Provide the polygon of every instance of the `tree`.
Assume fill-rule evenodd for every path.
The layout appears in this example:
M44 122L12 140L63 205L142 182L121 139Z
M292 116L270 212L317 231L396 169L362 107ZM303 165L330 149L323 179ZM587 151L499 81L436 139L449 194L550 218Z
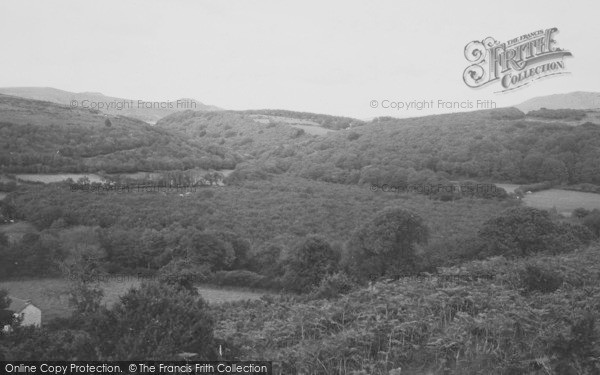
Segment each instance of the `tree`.
M595 209L583 219L583 223L596 237L600 237L600 210L596 209Z
M488 256L492 255L523 256L539 252L548 252L553 253L566 251L585 243L589 242L589 232L579 225L560 225L552 222L549 212L529 207L516 207L506 210L497 217L489 220L484 223L478 234L486 244L482 254Z
M352 236L348 245L347 263L351 274L360 279L373 278L385 276L396 276L414 273L416 266L416 244L426 243L429 237L429 231L421 217L410 211L399 208L388 208L378 214L375 218L358 229Z
M536 181L538 177L540 169L544 160L544 156L539 153L532 153L523 158L522 166L521 170L524 177L531 181Z
M248 255L250 251L250 243L239 235L233 232L229 232L219 231L214 234L221 240L227 243L232 247L234 254L235 259L229 268L232 269L236 269L245 268L248 262Z
M187 259L179 258L175 258L166 265L161 268L159 272L159 280L166 283L185 290L193 294L197 294L196 284L206 281L210 273L208 265L200 265L200 266L193 264Z
M70 302L73 307L75 307L77 313L83 315L97 312L101 305L103 294L103 290L99 287L97 283L93 283L87 282L81 279L72 279L70 289Z
M284 268L281 265L281 257L282 249L278 246L274 244L268 244L258 250L256 254L252 256L249 262L249 268L250 270L272 278L280 276L285 272Z
M185 256L193 261L197 264L206 264L210 266L212 271L227 269L233 265L235 260L235 252L233 246L229 243L220 239L217 234L209 232L197 232L192 234L191 238L187 238L184 245L185 249Z
M8 295L8 291L4 289L0 289L0 334L2 329L5 325L9 325L13 323L14 319L13 312L8 309L11 303L11 300Z
M542 180L547 181L551 181L562 182L568 180L568 174L567 169L565 165L562 161L557 160L553 158L550 158L543 161L541 165L538 177Z
M129 291L112 309L102 311L93 323L93 335L98 346L100 359L139 360L177 360L177 354L184 352L195 353L204 360L216 360L213 330L214 321L204 300L188 292L163 283L151 282L142 284L140 288Z
M291 291L298 292L307 292L319 284L324 277L337 271L340 255L338 252L334 251L327 241L319 237L312 236L305 239L294 248L286 265L286 272L283 278L283 283L285 288Z

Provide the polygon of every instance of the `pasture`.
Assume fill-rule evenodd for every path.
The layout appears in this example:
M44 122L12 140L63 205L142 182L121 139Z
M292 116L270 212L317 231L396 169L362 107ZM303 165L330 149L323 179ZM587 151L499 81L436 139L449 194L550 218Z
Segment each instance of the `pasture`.
M31 224L27 222L21 221L23 222L19 222L13 223L0 225L0 233L4 233L10 242L18 242L22 239L25 234L30 233L38 233L37 229Z
M65 278L44 278L42 279L29 279L0 281L0 289L5 289L9 291L9 295L23 299L28 299L42 310L43 321L60 317L68 317L73 310L69 303L69 280ZM225 289L202 285L197 288L201 296L210 304L216 304L244 300L254 300L269 292L256 292L229 288ZM140 285L140 279L125 276L112 278L101 282L99 284L104 293L103 303L107 306L111 306L118 301L119 297L127 293L131 289Z
M600 194L558 189L550 189L535 192L525 195L522 200L527 206L547 210L556 208L557 212L569 216L574 209L582 207L589 210L594 209L600 209ZM503 188L509 193L514 192L520 185L512 184L504 184L500 183L496 186Z
M600 194L556 189L548 189L530 194L526 194L523 200L527 206L529 206L541 209L551 209L556 208L557 212L570 215L571 212L575 209L581 207L585 208L589 210L594 209L600 209Z
M79 178L86 177L92 182L102 182L105 180L101 176L94 174L71 174L61 173L59 174L16 174L16 179L24 181L31 182L54 183L64 181L70 178L76 182Z

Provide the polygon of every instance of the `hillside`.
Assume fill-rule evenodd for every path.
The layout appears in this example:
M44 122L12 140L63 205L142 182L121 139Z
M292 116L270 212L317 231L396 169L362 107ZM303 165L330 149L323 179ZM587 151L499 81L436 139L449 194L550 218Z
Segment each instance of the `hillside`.
M330 133L323 137L312 138L296 146L290 145L282 151L283 158L273 155L266 159L277 157L281 164L289 165L289 172L312 179L342 183L355 183L360 182L399 185L438 179L469 179L523 183L546 181L561 181L569 184L582 183L600 183L600 170L596 163L600 158L600 125L588 122L578 127L560 120L562 112L549 114L560 119L526 116L515 108L486 111L438 115L407 119L383 118L347 131Z
M268 110L253 110L241 111L241 113L253 115L253 117L273 123L286 123L294 125L317 126L327 129L335 130L348 129L352 127L364 125L364 121L347 117L334 116L321 114L283 110Z
M179 133L203 145L217 144L222 147L230 150L243 156L244 160L264 159L265 156L289 146L299 144L314 137L303 130L297 128L286 122L268 120L264 121L252 115L242 112L227 111L211 112L185 111L168 116L162 119L156 124L157 128L165 129ZM276 157L271 161L276 162L278 158Z
M533 98L515 106L517 108L524 112L528 112L532 110L537 110L542 108L553 109L590 109L600 109L600 93L594 92L583 92L579 91L570 93L549 95Z
M600 112L576 110L538 110L526 114L514 108L438 115L406 119L378 118L368 123L339 121L352 128L315 135L297 127L302 125L307 128L322 129L322 123L317 123L318 116L311 117L278 111L212 112L187 111L168 116L157 123L157 127L179 132L203 145L215 143L240 155L255 168L270 173L288 173L314 180L349 184L362 183L399 185L447 182L451 180L470 179L481 181L511 182L520 184L550 181L566 184L592 183L600 185L600 170L596 163L600 158Z
M0 149L0 168L5 172L28 172L37 173L60 172L126 172L199 168L210 169L234 168L236 157L217 145L209 144L201 146L174 132L153 127L142 121L122 116L108 116L97 111L80 108L72 108L47 102L0 95L0 138L2 142Z
M260 300L213 307L218 320L215 334L227 341L233 356L240 359L274 359L282 373L382 375L459 374L597 374L600 333L597 323L600 292L597 281L600 264L600 248L597 244L588 248L553 256L538 255L523 259L492 258L488 260L468 262L458 269L442 269L438 275L405 278L395 281L380 282L336 298L318 299L264 298Z
M173 113L188 109L192 109L198 111L215 111L220 109L214 106L204 104L193 99L181 99L164 103L138 103L138 99L134 100L107 96L100 93L89 92L75 93L52 88L36 87L12 87L10 88L0 88L0 94L8 95L37 100L44 101L70 106L76 101L78 107L83 107L93 109L98 109L104 113L116 116L118 115L131 117L152 124L156 123L159 119ZM103 105L103 109L98 107Z

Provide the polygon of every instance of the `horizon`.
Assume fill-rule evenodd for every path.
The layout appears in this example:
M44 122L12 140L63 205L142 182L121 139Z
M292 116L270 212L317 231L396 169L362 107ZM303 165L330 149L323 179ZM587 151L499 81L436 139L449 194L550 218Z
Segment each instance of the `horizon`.
M192 100L207 106L217 107L216 111L233 111L270 110L279 110L295 112L301 112L325 115L329 115L337 117L346 117L368 122L378 117L390 117L400 119L406 119L431 116L450 114L466 113L501 108L516 108L520 110L518 106L530 100L542 97L548 97L556 95L570 95L579 93L588 94L600 94L600 92L588 91L572 91L567 92L544 95L534 97L526 99L521 102L510 105L503 106L499 106L495 108L479 108L467 110L463 109L443 111L434 113L427 113L415 115L402 116L402 117L390 115L367 117L360 118L342 114L340 115L325 113L305 111L297 111L286 108L256 108L234 109L219 107L209 103L204 102L195 98L190 98L178 97L164 100L167 102L174 102L182 100ZM49 89L64 92L69 94L80 95L86 94L91 95L100 95L109 98L116 98L130 101L135 99L128 98L115 95L108 95L104 93L91 91L72 92L53 87L43 87L29 86L27 87L0 87L0 90L7 89ZM143 102L164 102L161 100L156 100L150 99ZM0 95L19 96L0 93ZM29 100L38 100L34 99L23 98ZM188 109L193 111L196 109ZM62 105L57 103L57 105Z
M257 2L173 1L167 9L158 1L84 3L65 0L49 3L37 0L25 2L4 0L0 14L0 31L12 37L2 42L7 59L0 60L0 87L48 87L75 93L101 93L108 96L147 101L168 101L178 98L192 98L204 104L231 110L270 108L361 118L388 116L402 118L454 112L437 108L425 110L370 108L370 101L413 102L435 100L452 102L493 101L499 107L513 106L534 97L579 91L600 92L600 80L595 72L599 61L591 46L600 30L591 9L598 5L588 0L568 5L558 1L521 3L511 0L487 16L473 17L471 12L457 10L478 9L479 3L472 0L449 4L432 2L416 4L402 4L386 1L367 3L362 1L289 4L268 0ZM574 54L565 60L568 73L537 81L520 89L498 94L498 84L472 90L463 81L463 72L469 64L463 51L469 42L491 36L502 43L540 29L557 27L556 45Z

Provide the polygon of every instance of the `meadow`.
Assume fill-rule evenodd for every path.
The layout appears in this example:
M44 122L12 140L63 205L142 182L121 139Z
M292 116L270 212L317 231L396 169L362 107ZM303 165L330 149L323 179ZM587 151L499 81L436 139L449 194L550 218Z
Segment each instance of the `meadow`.
M78 179L87 177L91 182L96 182L101 183L105 181L101 176L94 174L17 174L16 177L19 180L31 182L54 183L64 181L70 178L74 181L77 181Z
M557 212L566 216L570 216L572 211L578 208L585 208L589 210L596 209L600 209L600 194L559 189L549 189L547 190L537 191L523 196L522 201L528 206L545 210L556 209ZM496 186L503 188L508 192L513 192L520 186L516 184L504 184L500 183Z
M523 199L526 205L537 208L544 209L556 209L558 213L569 214L575 209L581 207L589 210L596 209L600 209L600 194L554 189L551 189L527 194Z
M67 318L73 313L74 309L69 302L69 294L70 282L65 278L42 278L40 279L24 279L0 281L0 289L7 289L12 296L23 299L29 299L35 305L42 310L43 322L56 318ZM273 295L267 291L254 291L237 288L223 288L200 284L197 288L199 294L210 304L218 304L230 302L260 299L264 295ZM141 280L134 277L123 276L125 277L112 277L108 280L100 281L98 285L104 294L102 303L108 307L114 305L119 299L131 289L139 287Z

